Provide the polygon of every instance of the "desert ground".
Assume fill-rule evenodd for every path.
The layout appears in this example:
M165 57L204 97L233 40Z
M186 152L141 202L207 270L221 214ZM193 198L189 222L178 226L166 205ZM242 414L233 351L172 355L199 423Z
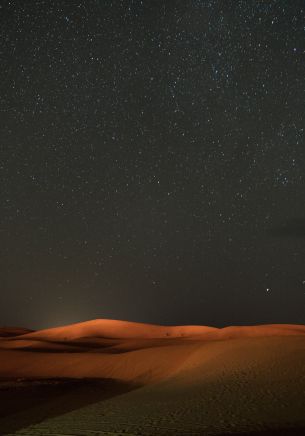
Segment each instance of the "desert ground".
M111 320L94 320L72 325L37 331L18 328L0 328L0 435L66 436L71 435L264 435L305 435L305 325L268 325L218 328L201 326L180 326L170 327Z

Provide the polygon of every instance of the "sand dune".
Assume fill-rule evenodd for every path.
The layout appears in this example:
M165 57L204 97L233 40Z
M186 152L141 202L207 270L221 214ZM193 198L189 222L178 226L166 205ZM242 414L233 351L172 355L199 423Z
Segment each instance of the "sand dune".
M220 329L219 328L204 326L163 326L124 321L103 319L98 319L70 325L42 330L36 332L28 333L26 337L31 338L66 340L88 337L121 338L150 338L173 338L182 337L211 339L212 340L246 336L247 337L301 334L305 334L305 326L301 325L278 324L251 326L233 326Z
M12 337L22 335L28 333L33 332L33 330L23 328L15 327L0 327L0 338L3 337Z
M72 395L66 392L61 409L50 417L50 404L33 406L31 413L18 410L13 415L0 419L0 425L7 429L19 422L27 422L31 415L36 426L21 434L92 434L97 429L113 434L122 433L146 435L187 434L220 434L228 431L235 432L294 427L305 428L305 325L269 325L238 327L229 327L222 329L200 326L181 326L169 327L109 320L95 320L87 322L8 337L0 338L0 376L2 383L12 383L22 393L36 382L40 386L42 379L47 384L52 380L104 380L114 381L128 388L126 393L117 396L111 387L104 388L94 382L94 388L82 388ZM55 411L62 396L62 392L51 409ZM68 404L74 404L67 411L67 415L60 416ZM101 399L102 394L114 397ZM47 416L51 420L45 424ZM75 407L76 397L79 401Z
M112 320L94 320L66 326L26 333L15 337L5 337L0 340L0 377L38 377L109 378L118 380L145 384L171 376L189 365L198 366L214 361L220 355L224 353L229 355L238 344L245 356L253 356L253 349L257 343L265 351L260 353L260 360L271 354L273 344L286 343L283 338L288 338L287 343L303 343L305 339L305 325L270 325L218 328L199 326L177 326L171 327Z

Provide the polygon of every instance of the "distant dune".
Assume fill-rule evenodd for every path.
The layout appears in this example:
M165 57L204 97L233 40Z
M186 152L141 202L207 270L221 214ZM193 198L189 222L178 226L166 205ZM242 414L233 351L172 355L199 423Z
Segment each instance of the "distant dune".
M211 340L244 337L273 336L284 335L305 334L305 326L301 325L277 324L250 326L236 326L226 327L221 329L213 327L201 326L163 326L124 321L103 319L98 319L90 321L28 333L27 338L66 340L88 337L117 338L142 338L140 339L173 338L181 337L190 338L201 338Z
M86 415L81 415L86 422L86 432L80 434L92 434L97 425L95 416L101 416L99 429L111 432L120 431L131 434L219 434L225 432L287 428L305 428L305 326L281 324L219 328L200 326L177 326L171 327L112 320L94 320L81 323L32 332L20 329L11 329L9 333L0 339L0 377L5 386L12 383L24 392L26 381L26 389L43 380L48 384L52 380L108 380L124 384L133 391L102 401L90 406ZM79 429L82 425L74 408L74 418L59 418L63 434L79 434L72 428L76 421ZM26 419L19 410L19 419L10 421L7 416L1 425ZM97 398L106 390L95 383ZM55 433L59 424L55 419L54 428L48 427L48 433ZM73 402L86 394L73 394ZM45 434L38 426L35 434ZM34 408L33 416L39 416L39 410ZM62 411L70 400L65 399ZM49 405L44 412L48 417Z
M0 327L0 338L3 337L12 337L22 335L24 334L33 332L33 330L28 329L24 328L14 327Z
M305 325L287 325L281 324L218 328L202 326L161 326L123 321L99 319L80 323L32 332L20 329L8 329L9 334L0 340L0 350L2 357L0 364L0 377L71 377L108 378L145 383L165 378L187 367L191 361L194 365L194 356L201 356L197 360L197 366L214 360L214 353L224 352L230 354L240 343L246 358L253 355L253 348L258 347L262 359L270 354L273 344L285 342L285 337L290 339L286 342L291 344L294 337L296 342L305 340ZM17 336L11 336L15 332ZM270 348L266 345L270 343Z

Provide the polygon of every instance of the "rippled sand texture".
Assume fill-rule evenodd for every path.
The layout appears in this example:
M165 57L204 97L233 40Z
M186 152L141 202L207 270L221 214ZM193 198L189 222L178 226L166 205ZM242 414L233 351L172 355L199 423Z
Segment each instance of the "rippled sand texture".
M278 325L274 326L236 327L221 329L205 327L163 327L103 320L97 320L88 323L3 338L0 342L0 402L0 434L46 435L114 435L120 434L139 435L212 435L216 434L305 435L305 326Z

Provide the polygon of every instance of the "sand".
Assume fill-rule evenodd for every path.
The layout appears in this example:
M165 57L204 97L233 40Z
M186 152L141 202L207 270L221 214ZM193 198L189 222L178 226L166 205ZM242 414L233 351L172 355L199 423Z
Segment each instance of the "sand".
M13 337L0 338L0 399L1 403L0 422L1 434L46 435L87 435L118 434L168 435L183 434L187 435L230 434L305 434L305 325L271 325L240 327L230 327L223 329L200 326L187 326L167 327L108 320L95 320L73 325L27 333Z
M32 330L24 328L14 327L0 327L0 338L7 337L13 337L21 335L28 333L33 332Z
M207 339L226 339L236 337L247 336L247 337L280 335L305 334L305 325L275 324L252 326L232 326L220 329L221 328L202 326L163 326L124 321L103 319L97 319L75 324L32 332L27 334L27 338L45 339L64 340L68 340L87 337L112 338L130 339L131 338L149 339L154 338L177 338L182 337L194 339L194 338Z

